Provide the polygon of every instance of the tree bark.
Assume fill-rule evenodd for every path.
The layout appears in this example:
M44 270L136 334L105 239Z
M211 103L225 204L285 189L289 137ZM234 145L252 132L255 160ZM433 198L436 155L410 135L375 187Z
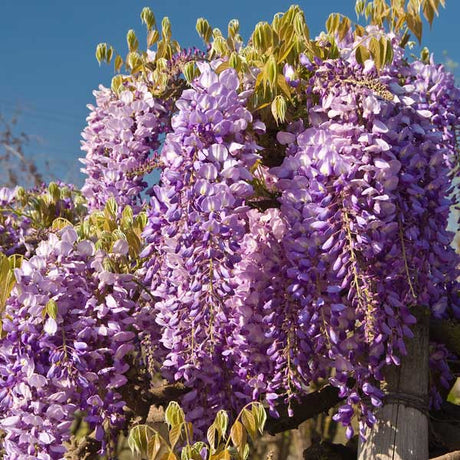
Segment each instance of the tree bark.
M367 432L367 440L360 443L358 456L358 460L367 460L371 459L382 460L425 460L429 459L428 448L428 392L429 338L428 315L423 315L413 329L414 338L406 341L408 356L402 357L400 366L389 367L385 375L385 385L384 390L386 394L383 407L376 414L378 420L375 426Z

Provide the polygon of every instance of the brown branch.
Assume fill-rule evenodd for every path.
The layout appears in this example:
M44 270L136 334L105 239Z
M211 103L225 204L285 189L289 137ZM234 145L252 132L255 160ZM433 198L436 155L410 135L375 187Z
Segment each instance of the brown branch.
M191 390L191 388L187 387L182 383L175 383L173 384L167 384L163 386L151 388L148 392L150 398L151 404L157 405L166 405L170 402L176 400Z
M67 451L64 455L64 459L69 460L95 460L99 458L97 453L101 446L100 442L95 440L95 432L92 432L81 438L77 438L73 437L70 441L67 446Z
M145 422L152 406L164 406L191 390L181 383L168 384L158 387L150 388L146 388L138 382L136 383L128 384L123 387L121 392L122 396L126 403L126 410L129 422L137 424ZM72 437L67 447L67 451L64 457L67 460L95 460L101 458L96 454L100 447L100 442L96 441L94 437L96 433L92 432L80 438Z
M454 451L456 452L452 452L433 458L429 460L460 460L460 451Z
M326 412L340 402L342 398L339 397L339 389L329 384L326 384L319 390L301 397L298 401L292 401L291 405L294 415L289 417L286 404L278 405L276 408L280 415L278 419L269 415L265 428L269 434L274 435L278 433L297 428L303 422L321 413Z

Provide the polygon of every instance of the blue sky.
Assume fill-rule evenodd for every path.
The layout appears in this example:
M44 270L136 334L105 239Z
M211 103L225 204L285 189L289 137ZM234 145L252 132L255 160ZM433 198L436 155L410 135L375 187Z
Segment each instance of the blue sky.
M281 0L244 0L223 1L209 0L152 2L147 0L0 0L0 113L7 117L20 110L19 128L30 136L31 142L26 151L40 162L47 160L50 165L49 179L58 178L81 184L82 178L79 174L80 136L88 111L86 105L93 102L92 90L100 84L108 85L113 74L112 67L99 67L94 55L96 45L103 41L112 44L123 55L126 51L125 33L132 27L143 44L145 37L144 28L138 16L145 5L151 7L160 23L162 16L169 16L172 23L173 36L184 46L201 46L201 42L195 31L196 17L206 17L213 27L219 27L225 32L229 20L235 18L240 20L243 37L247 38L254 25L261 20L270 21L275 13L286 10L292 2ZM460 62L460 53L457 27L460 20L460 0L446 0L447 7L435 21L431 32L427 26L424 35L424 44L434 52L438 62L445 61L444 50L453 61ZM314 35L322 30L329 12L340 12L355 20L354 0L306 0L297 2L304 10L311 31Z

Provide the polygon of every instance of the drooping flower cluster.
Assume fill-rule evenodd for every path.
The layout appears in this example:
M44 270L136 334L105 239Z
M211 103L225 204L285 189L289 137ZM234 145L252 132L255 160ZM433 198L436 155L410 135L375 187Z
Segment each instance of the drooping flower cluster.
M159 299L155 306L156 321L163 329L161 341L167 352L164 364L165 374L172 379L183 379L197 390L185 396L184 401L195 408L189 417L203 420L204 407L218 408L228 399L230 389L227 377L226 339L229 333L226 300L233 295L235 286L230 273L240 258L238 254L239 243L245 231L244 203L253 193L251 168L259 157L257 153L259 148L250 134L250 128L261 130L263 126L253 122L252 114L244 107L245 99L237 94L239 82L236 72L230 68L218 75L209 64L201 64L201 75L176 103L179 111L172 119L172 132L167 135L161 155L163 168L160 185L154 187L148 226L144 234L149 245L143 255L150 255L146 277L151 286L152 294Z
M123 401L118 389L127 382L126 373L129 367L125 356L134 349L136 303L130 299L129 293L134 287L129 275L118 275L104 270L105 253L96 250L93 242L86 240L78 241L76 231L71 227L67 227L58 235L53 233L38 245L35 255L15 271L17 282L7 303L3 321L3 337L0 342L0 405L2 416L0 427L6 433L3 446L7 458L61 459L65 450L63 443L70 438L70 427L78 410L94 430L96 439L102 442L102 453L109 453L124 422Z
M325 358L325 368L335 369L335 376L329 381L339 387L347 401L335 418L350 426L353 409L360 400L358 390L371 398L372 404L380 406L382 393L371 384L373 379L382 380L382 365L399 364L399 357L405 353L404 337L412 337L410 326L416 322L414 306L421 305L428 307L436 318L458 313L453 286L457 275L458 258L450 245L453 236L446 229L450 203L447 197L451 185L448 175L453 153L452 137L441 134L423 98L427 88L414 96L413 78L419 75L420 63L413 64L406 83L400 87L390 71L385 83L396 93L391 101L373 76L371 64L367 74L345 62L306 63L314 73L310 83L313 95L319 95L319 101L310 106L310 126L305 130L294 123L290 132L278 133L279 142L288 144L286 160L271 172L279 177L278 186L282 192L281 211L287 222L284 244L291 268L287 270L290 289L298 294L300 305L298 321L305 321L302 328L307 337L307 355L312 350ZM361 402L361 431L376 419ZM452 116L450 110L459 105L451 102L445 118ZM353 388L346 382L353 376ZM458 101L458 90L453 97Z
M90 210L101 208L111 196L122 206L129 204L134 207L142 205L141 193L148 187L143 177L156 167L157 150L160 146L162 137L169 128L169 113L166 103L153 97L147 84L138 82L123 88L119 95L108 89L101 86L98 91L94 91L97 106L89 105L91 112L87 119L88 124L83 133L82 150L86 151L86 157L81 160L86 167L82 170L87 176L82 191L87 201Z

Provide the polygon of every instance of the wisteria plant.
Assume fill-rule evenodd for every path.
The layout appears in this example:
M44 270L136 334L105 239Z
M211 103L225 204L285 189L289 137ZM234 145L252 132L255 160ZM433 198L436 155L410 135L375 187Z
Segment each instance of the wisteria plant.
M184 49L173 39L168 17L157 27L153 12L145 7L140 16L147 27L147 51L141 51L134 31L127 32L128 53L125 59L106 43L97 46L98 61L114 61L116 73L111 88L99 87L82 135L85 183L80 192L62 183L35 190L0 188L0 307L2 311L0 349L0 424L4 459L66 459L79 440L74 421L84 422L95 452L110 459L117 458L118 437L131 428L130 445L149 458L175 458L179 449L183 459L248 458L247 441L219 446L226 432L215 420L229 419L242 438L264 428L264 406L274 419L284 407L292 417L301 398L326 384L337 388L340 402L333 419L343 424L350 439L357 425L362 438L376 422L376 411L384 402L383 384L388 367L398 366L418 320L425 314L434 320L457 322L460 315L457 278L459 259L451 245L454 234L446 229L458 174L460 94L453 77L424 48L420 58L408 58L411 34L421 41L422 15L431 24L443 0L356 2L357 15L367 19L365 27L339 14L330 15L324 33L311 39L303 12L297 5L256 26L248 42L244 44L237 19L229 22L227 37L201 17L196 25L205 49ZM442 400L436 383L449 387L452 375L446 360L454 351L433 342L431 404L436 408ZM146 424L149 404L178 400L165 411L170 430L168 442ZM212 441L207 428L215 426Z

